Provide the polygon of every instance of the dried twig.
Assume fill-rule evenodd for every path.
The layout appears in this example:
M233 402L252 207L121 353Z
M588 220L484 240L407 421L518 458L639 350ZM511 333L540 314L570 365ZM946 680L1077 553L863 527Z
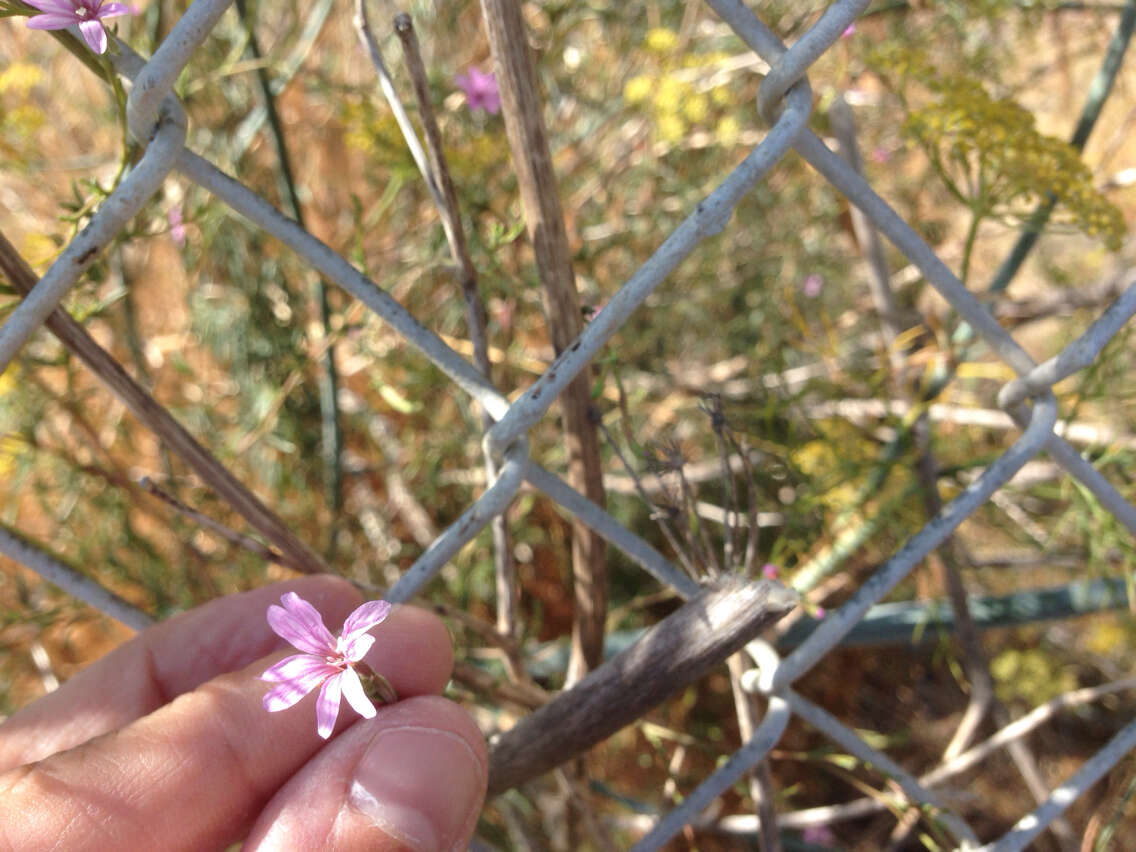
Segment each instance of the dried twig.
M388 498L409 529L417 544L424 548L428 547L439 534L433 518L409 488L401 472L407 461L405 451L385 417L373 412L367 430L386 458L387 464L383 474Z
M138 481L139 487L193 521L217 534L226 540L243 548L265 560L283 564L284 560L279 552L250 537L232 529L208 516L190 507L173 495L163 490L147 476Z
M533 64L520 5L510 0L481 0L503 106L505 123L529 234L543 288L545 312L553 345L558 354L570 346L581 330L581 318L569 248ZM576 611L573 629L573 651L567 675L571 683L601 662L607 597L606 548L604 540L580 522L573 523L573 563ZM570 484L596 504L604 505L604 494L598 438L590 411L590 370L586 368L575 376L561 397Z
M734 478L729 462L731 451L744 459L745 454L738 445L726 422L720 396L714 395L701 407L709 417L718 447L725 488L725 525L723 563L728 571L738 572L742 576L749 576L756 559L759 529L756 519L756 505L751 472L746 469L748 532L746 545L739 565L735 533L737 525L738 500ZM774 802L774 788L768 760L761 760L749 775L749 788L761 829L759 839L762 852L781 852L781 845ZM742 675L748 667L745 655L740 653L729 657L728 667L741 740L748 743L753 737L761 717L757 696L746 691L741 684Z
M529 710L535 710L545 705L550 699L549 694L535 684L519 682L502 682L490 673L470 664L458 662L453 667L453 678L470 689L490 696L496 701L507 701Z
M390 107L413 159L424 179L437 208L442 211L445 207L440 190L432 174L424 151L408 114L398 95L372 30L366 8L366 0L355 0L354 24L362 46L367 52L377 73L381 90Z
M607 662L495 740L490 753L490 794L499 794L574 757L649 711L670 695L719 664L796 605L797 595L778 584L764 580L746 584L737 577L722 577L666 619L649 629L633 646Z
M921 777L919 782L929 787L940 785L975 766L1000 749L1027 735L1056 716L1061 711L1095 701L1107 695L1136 688L1136 676L1066 693L1036 707L1027 714L1002 728L987 739ZM780 815L781 827L796 829L861 818L884 809L887 803L879 798L862 798L839 805L815 807ZM739 815L699 823L699 829L751 835L758 830L757 821L753 816Z
M442 146L441 135L430 99L426 72L411 18L404 13L395 17L394 26L403 46L408 71L412 81L423 129L431 171L427 178L432 177L440 192L441 202L439 209L451 255L457 266L459 279L465 303L468 328L476 366L487 379L491 379L491 366L488 352L487 319L478 287L477 275L471 259L460 214L455 188ZM494 544L498 630L508 636L516 636L518 587L506 515L500 514L490 523ZM485 464L489 485L496 479L496 464L491 455L486 453ZM493 424L492 417L482 408L481 415L482 428L487 431Z

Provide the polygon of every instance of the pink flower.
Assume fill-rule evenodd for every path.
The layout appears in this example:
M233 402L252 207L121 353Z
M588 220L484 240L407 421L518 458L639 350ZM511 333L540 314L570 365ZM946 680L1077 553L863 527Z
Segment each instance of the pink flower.
M485 74L475 67L471 67L466 74L455 75L454 82L466 95L470 111L483 109L490 114L497 114L500 109L500 96L496 79L493 73Z
M827 612L825 608L821 606L817 606L814 611L813 615L817 620L821 620L825 618L827 614Z
M64 29L77 24L87 44L96 54L103 54L107 48L108 38L102 22L105 19L126 14L136 14L136 10L122 3L99 0L27 0L28 4L44 13L30 18L27 22L27 28L46 30Z
M292 591L281 597L282 606L271 605L267 611L267 620L273 631L304 653L287 657L265 671L260 680L278 683L263 697L263 706L269 712L276 712L293 706L319 685L320 690L317 702L317 731L324 740L329 737L337 719L341 696L364 718L373 718L377 711L365 691L359 672L369 679L377 677L361 660L376 639L366 632L384 620L391 611L391 604L381 600L364 603L346 618L339 638L333 637L325 626L319 613L312 605Z
M845 39L850 38L857 30L855 23L854 22L849 24L843 32L840 37Z
M813 273L804 278L801 284L802 293L809 298L815 298L820 295L825 280L818 274Z
M167 217L170 227L170 235L172 239L179 248L183 248L186 243L186 229L184 223L182 210L180 206L174 206L169 209L167 213Z
M807 844L829 845L835 843L836 838L831 829L824 825L807 826L802 833L802 840Z
M769 579L775 579L778 577L779 571L778 567L772 563L768 563L763 566L762 571L763 576Z
M891 159L892 153L889 149L881 146L876 148L871 152L870 156L873 161L877 163L886 163Z

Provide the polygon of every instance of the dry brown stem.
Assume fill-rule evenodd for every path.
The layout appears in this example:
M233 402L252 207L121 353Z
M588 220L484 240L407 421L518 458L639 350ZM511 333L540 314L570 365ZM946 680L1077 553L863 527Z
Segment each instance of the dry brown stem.
M512 0L481 0L502 101L505 124L539 276L542 282L545 312L554 349L558 354L571 344L581 330L581 318L564 219L537 87L535 71L519 3ZM572 653L567 674L571 684L602 661L605 616L607 605L606 547L603 539L578 521L573 526L573 564L575 607ZM597 432L590 416L590 371L585 370L568 386L561 398L570 484L595 503L604 505L603 480Z
M703 588L700 594L646 632L637 642L500 736L491 748L489 793L496 795L564 763L624 727L722 662L796 605L797 595L779 584L765 580L749 583L731 575Z

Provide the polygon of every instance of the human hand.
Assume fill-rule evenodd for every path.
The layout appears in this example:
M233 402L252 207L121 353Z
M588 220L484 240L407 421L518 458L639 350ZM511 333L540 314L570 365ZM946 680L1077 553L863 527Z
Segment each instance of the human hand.
M317 736L314 693L286 712L267 713L261 699L271 686L258 678L271 664L294 652L269 629L264 612L290 590L316 606L333 632L361 599L347 582L333 577L308 577L220 599L152 627L0 725L0 850L197 850L220 849L244 837L247 850L463 849L474 829L486 789L487 759L483 737L464 709L438 696L450 676L453 652L445 626L427 611L400 605L374 632L376 640L364 661L392 684L401 701L380 707L375 719L362 719L345 707L328 742Z

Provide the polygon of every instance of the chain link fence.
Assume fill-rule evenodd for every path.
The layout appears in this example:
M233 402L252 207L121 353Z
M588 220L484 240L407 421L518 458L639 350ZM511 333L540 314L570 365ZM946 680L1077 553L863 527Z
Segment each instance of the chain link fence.
M868 226L902 252L966 324L1018 377L1002 386L996 402L1020 427L1020 437L869 578L783 657L765 640L742 637L752 664L739 679L744 689L765 699L765 714L744 744L669 813L649 824L636 849L657 849L701 817L714 800L761 764L797 716L848 752L891 778L910 802L927 809L960 848L1023 849L1075 800L1136 747L1135 720L1003 836L985 844L933 787L1013 742L1060 709L1132 685L1126 681L1067 695L1008 726L987 741L959 753L921 779L793 688L796 682L850 635L875 605L1031 460L1045 453L1087 489L1127 530L1136 534L1136 509L1056 430L1058 407L1052 386L1091 364L1136 310L1136 283L1129 286L1092 326L1054 358L1038 365L898 213L866 183L855 164L832 150L808 127L815 103L807 72L868 6L868 0L837 1L789 48L741 0L707 0L711 8L769 65L755 106L770 128L761 141L661 244L544 372L512 402L485 375L354 266L281 211L186 147L187 118L171 87L231 0L195 0L148 62L123 45L115 61L121 74L133 81L126 107L130 131L146 145L141 159L0 328L0 371L45 322L99 374L126 405L223 495L279 550L278 558L301 571L320 570L320 560L137 385L77 325L55 310L83 273L171 174L177 172L298 253L324 278L364 303L490 416L483 442L493 481L461 517L442 532L388 592L392 602L410 601L474 536L503 514L526 482L685 599L700 597L699 585L643 539L529 455L527 435L608 342L686 257L724 228L738 202L795 150L859 210ZM144 628L149 618L25 541L3 531L0 551L131 627ZM867 801L789 815L780 825L801 828L880 809L879 802ZM774 584L757 580L760 603L778 612L784 601ZM753 815L730 818L759 831ZM736 648L720 649L717 663Z

